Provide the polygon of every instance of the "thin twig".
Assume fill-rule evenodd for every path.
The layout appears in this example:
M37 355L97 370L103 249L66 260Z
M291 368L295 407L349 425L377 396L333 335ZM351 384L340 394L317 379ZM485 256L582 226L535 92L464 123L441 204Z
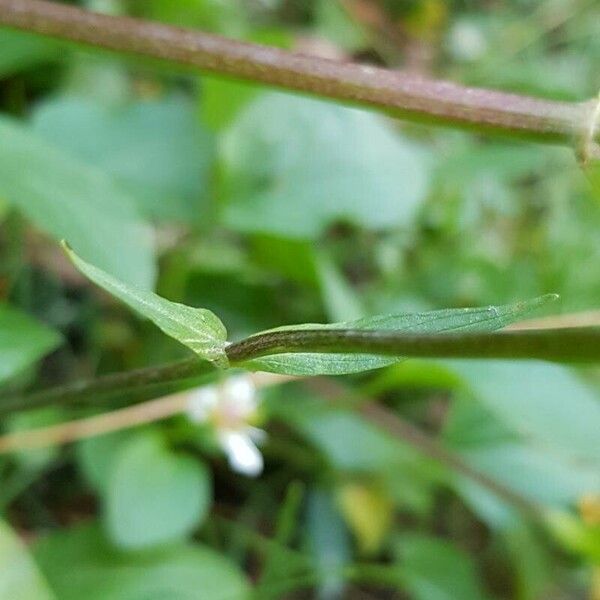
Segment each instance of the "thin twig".
M231 40L201 32L130 18L101 15L74 7L41 0L0 0L0 25L105 49L163 60L204 71L369 106L400 118L510 135L541 141L578 145L584 132L589 131L589 121L595 105L594 99L584 102L559 102L484 89L466 87L445 81L428 79L415 75L357 64L339 62Z

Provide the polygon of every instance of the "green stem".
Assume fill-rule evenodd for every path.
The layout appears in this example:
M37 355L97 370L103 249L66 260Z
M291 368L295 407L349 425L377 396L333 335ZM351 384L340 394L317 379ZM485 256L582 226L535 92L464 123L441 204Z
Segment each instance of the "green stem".
M193 358L158 366L144 368L109 375L90 380L78 381L21 396L14 396L0 400L0 417L17 412L56 405L94 405L115 400L124 403L140 402L152 397L156 397L198 385L198 380L216 375L219 371L208 362Z
M514 359L532 359L565 362L600 362L600 327L505 331L497 333L470 333L418 334L346 329L283 330L258 334L228 346L226 352L232 367L251 367L250 361L265 356L290 353L347 353L384 355L400 357ZM0 400L0 416L19 411L51 405L90 404L107 401L116 397L123 402L143 401L149 398L198 385L198 379L214 378L220 371L206 361L191 358L174 363L105 376L89 381L77 382L27 395Z
M441 124L527 138L533 140L577 145L589 129L596 101L576 102L559 102L484 89L470 88L452 83L370 66L322 59L253 44L243 43L196 31L129 18L100 15L71 6L40 0L0 0L0 25L101 48L163 60L208 72L252 81L371 107L403 119Z
M321 329L281 330L254 335L228 347L227 352L230 361L237 364L270 355L288 353L349 353L415 357L511 359L533 359L564 362L595 362L600 360L600 327L504 331L496 333L482 332L427 334L415 334L383 331L343 329Z

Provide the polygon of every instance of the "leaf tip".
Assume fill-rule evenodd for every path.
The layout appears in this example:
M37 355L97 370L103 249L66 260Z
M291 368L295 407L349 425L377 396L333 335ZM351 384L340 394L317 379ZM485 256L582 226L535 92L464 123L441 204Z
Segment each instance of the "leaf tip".
M73 249L72 248L66 239L61 239L60 244L64 251L69 255L73 253Z

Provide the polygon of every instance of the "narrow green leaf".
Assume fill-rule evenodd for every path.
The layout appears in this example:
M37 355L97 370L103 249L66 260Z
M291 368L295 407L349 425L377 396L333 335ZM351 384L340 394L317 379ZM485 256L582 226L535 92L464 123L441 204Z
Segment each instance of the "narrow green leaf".
M451 361L452 369L463 377L474 398L508 428L526 435L528 439L534 440L538 446L567 456L581 464L588 462L600 465L600 409L599 394L572 371L564 366L539 362L520 363L509 361Z
M132 285L127 285L82 259L63 241L65 250L76 267L92 281L125 303L140 314L148 318L164 332L188 347L201 357L222 367L227 366L227 358L225 351L227 332L221 321L209 310L196 308L169 301L155 294Z
M532 311L556 299L556 295L547 295L535 299L508 305L477 308L450 309L411 314L391 315L381 315L348 322L325 325L306 324L279 328L271 331L330 330L340 329L371 330L420 334L434 334L448 332L490 332L504 327L519 320ZM383 367L399 361L401 357L381 356L374 354L311 352L289 352L247 361L243 366L255 370L296 375L335 375L353 373Z
M0 304L0 383L8 379L34 363L59 345L61 338L59 334L29 317L18 310L4 304Z
M14 600L52 600L54 596L22 543L6 524L0 521L0 563L2 567L0 571L0 598Z
M170 451L158 434L146 433L135 437L122 448L112 465L112 471L108 478L105 493L106 526L110 537L118 546L126 548L141 548L177 540L189 534L205 518L212 499L212 486L209 473L204 465L190 456L178 455Z
M66 238L76 245L82 256L127 282L149 289L154 286L155 268L150 232L138 216L133 199L118 183L105 172L63 152L55 146L38 137L32 130L14 120L0 116L0 198L14 204L38 227L58 240Z

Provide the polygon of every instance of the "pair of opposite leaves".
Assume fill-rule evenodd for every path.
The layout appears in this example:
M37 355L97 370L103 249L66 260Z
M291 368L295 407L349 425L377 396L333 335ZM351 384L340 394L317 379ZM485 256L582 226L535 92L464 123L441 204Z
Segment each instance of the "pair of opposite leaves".
M371 353L349 352L290 352L280 349L272 355L249 359L240 364L230 365L226 350L228 345L226 328L218 317L209 310L169 301L151 292L124 283L79 257L64 241L63 247L76 267L92 281L125 303L139 314L149 319L165 333L191 349L201 358L220 368L232 366L292 375L332 375L354 373L388 365L401 360L402 356L383 356ZM292 331L324 329L344 329L395 332L426 335L455 332L493 332L519 320L532 311L556 299L556 295L551 294L526 301L508 305L477 308L449 309L410 314L383 315L347 322L324 325L318 324L307 324L277 328L277 331Z

